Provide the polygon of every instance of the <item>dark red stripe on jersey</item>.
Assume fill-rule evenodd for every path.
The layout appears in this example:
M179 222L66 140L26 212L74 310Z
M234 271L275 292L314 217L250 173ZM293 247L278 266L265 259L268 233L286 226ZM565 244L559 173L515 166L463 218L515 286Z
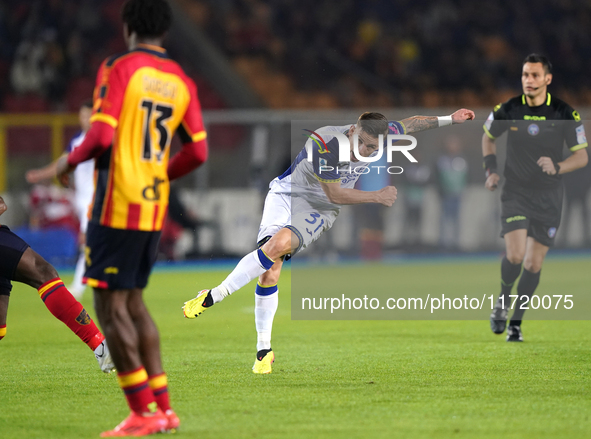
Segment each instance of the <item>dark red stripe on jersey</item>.
M129 203L128 207L127 226L127 230L139 230L139 224L141 212L141 205L134 203Z
M114 184L113 182L114 178L115 160L116 151L115 153L116 144L115 142L111 148L111 154L109 164L109 171L107 184L105 198L105 204L102 212L101 219L101 224L105 226L111 226L113 206L113 190Z
M152 229L155 230L156 230L156 225L158 220L159 206L157 205L155 205L154 212Z

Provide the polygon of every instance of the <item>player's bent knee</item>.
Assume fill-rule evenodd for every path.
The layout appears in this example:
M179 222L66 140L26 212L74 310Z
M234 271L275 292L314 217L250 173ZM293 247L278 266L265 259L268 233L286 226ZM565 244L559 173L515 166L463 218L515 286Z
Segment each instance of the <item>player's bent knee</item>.
M524 268L530 272L533 273L537 273L541 271L543 260L529 259L529 258L525 260L524 264Z
M259 277L259 284L262 286L268 286L277 284L279 279L279 273L275 273L270 270L269 270Z
M59 275L53 266L46 261L40 256L36 254L37 260L36 258L35 264L39 278L42 284L51 280L59 277Z
M276 260L280 257L290 253L291 249L291 231L288 229L284 229L278 233L262 247L263 251L272 259ZM283 230L288 230L286 231L290 233L284 233Z
M507 257L507 259L510 263L515 265L520 264L522 263L524 259L524 255L522 254L517 253L509 254L508 252Z

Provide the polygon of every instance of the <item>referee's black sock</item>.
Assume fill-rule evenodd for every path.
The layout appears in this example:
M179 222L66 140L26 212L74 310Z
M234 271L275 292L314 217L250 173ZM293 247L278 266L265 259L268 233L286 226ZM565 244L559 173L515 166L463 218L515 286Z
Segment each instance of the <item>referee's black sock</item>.
M502 261L501 266L501 293L504 297L504 303L507 308L510 303L509 299L510 300L509 296L513 287L515 282L519 276L521 272L522 263L512 264L505 255Z
M539 283L541 271L537 273L533 273L524 268L517 288L518 297L514 313L510 322L510 326L521 326L523 315L526 309L521 309L522 305L529 307L530 305L530 300ZM529 299L522 299L522 296L527 296Z

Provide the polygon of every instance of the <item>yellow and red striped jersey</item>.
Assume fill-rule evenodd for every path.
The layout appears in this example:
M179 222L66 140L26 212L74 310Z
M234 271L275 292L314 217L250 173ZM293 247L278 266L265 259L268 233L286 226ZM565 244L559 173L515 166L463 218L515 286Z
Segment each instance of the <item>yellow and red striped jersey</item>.
M165 50L157 46L139 45L136 49L109 58L103 62L98 72L91 122L100 121L113 127L115 131L111 148L97 158L95 176L95 196L90 214L90 220L111 228L147 231L161 230L168 206L169 186L167 171L171 139L175 132L179 134L183 143L200 141L206 138L196 86L177 63L169 59Z

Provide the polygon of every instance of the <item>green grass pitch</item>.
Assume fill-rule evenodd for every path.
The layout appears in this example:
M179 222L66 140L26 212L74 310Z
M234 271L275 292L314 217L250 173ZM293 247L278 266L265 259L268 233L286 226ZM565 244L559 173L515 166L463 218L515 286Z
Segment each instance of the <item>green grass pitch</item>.
M183 421L178 438L586 438L591 437L590 363L591 323L586 321L532 321L524 324L525 343L510 344L490 332L487 321L292 321L290 317L290 279L287 271L280 284L280 305L275 320L273 345L277 357L272 375L262 376L252 374L256 338L253 315L253 285L245 288L193 321L182 318L181 305L200 289L218 284L228 271L183 271L158 271L153 275L145 297L160 329L163 354L173 406ZM101 374L92 353L43 307L34 289L15 284L9 308L7 337L0 342L0 439L93 438L120 422L129 412L114 377ZM499 262L490 260L482 262L391 266L406 284L441 292L454 292L454 279L461 279L461 288L480 289L487 284L487 294L497 292ZM552 285L589 290L589 259L548 259L538 293ZM348 267L334 267L326 275L347 275ZM87 293L83 303L94 317L91 295ZM368 281L368 290L381 288L378 282Z

